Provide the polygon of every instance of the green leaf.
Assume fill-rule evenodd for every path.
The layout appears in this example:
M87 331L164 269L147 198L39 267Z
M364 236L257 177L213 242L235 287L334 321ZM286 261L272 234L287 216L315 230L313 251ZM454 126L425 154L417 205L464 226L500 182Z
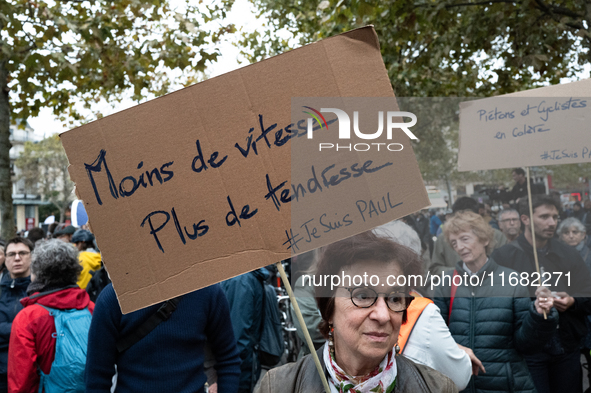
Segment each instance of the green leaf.
M0 75L6 76L0 83L0 88L10 90L9 102L0 101L0 165L0 184L6 185L0 192L0 205L4 211L2 227L4 237L11 237L13 226L9 197L11 189L8 131L5 125L11 120L26 121L27 117L37 115L42 108L50 108L63 123L76 125L88 120L77 111L76 101L94 102L101 98L115 105L130 93L137 101L167 93L172 89L200 79L209 62L216 61L218 52L212 44L234 30L234 26L221 18L232 3L218 0L206 9L194 6L188 2L183 14L172 12L171 0L135 0L88 2L60 1L51 2L24 0L2 0L0 4L0 28L2 35L0 42ZM179 80L172 80L170 69L184 69ZM207 20L216 20L216 26L205 25ZM194 55L202 52L202 59Z

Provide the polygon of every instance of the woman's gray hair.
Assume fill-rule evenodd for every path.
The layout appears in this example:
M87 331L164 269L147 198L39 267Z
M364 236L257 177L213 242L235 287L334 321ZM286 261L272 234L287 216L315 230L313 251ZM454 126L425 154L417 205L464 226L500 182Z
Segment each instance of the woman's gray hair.
M82 269L78 259L78 252L71 244L55 239L43 241L38 242L32 254L31 271L34 276L37 283L54 287L73 285L77 283L78 277Z
M572 227L584 233L586 233L586 228L581 222L581 221L576 218L572 217L570 217L561 222L561 223L558 228L558 235L562 235L566 232Z
M399 220L395 220L382 225L373 229L373 233L377 236L387 238L393 241L409 248L421 257L422 252L421 243L419 236L414 229L407 224Z

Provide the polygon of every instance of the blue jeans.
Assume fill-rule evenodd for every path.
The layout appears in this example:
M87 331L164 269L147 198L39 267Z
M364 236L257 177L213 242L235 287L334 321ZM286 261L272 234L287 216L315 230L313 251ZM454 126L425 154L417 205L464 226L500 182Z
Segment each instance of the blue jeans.
M524 357L526 361L538 393L582 393L582 370L580 362L580 353L578 350L573 352L559 355L551 355L544 352Z

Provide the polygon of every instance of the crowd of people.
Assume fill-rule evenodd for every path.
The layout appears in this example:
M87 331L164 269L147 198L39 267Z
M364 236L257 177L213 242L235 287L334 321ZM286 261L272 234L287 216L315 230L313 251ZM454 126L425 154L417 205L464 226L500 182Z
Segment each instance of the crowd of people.
M561 206L559 197L539 194L532 196L534 230L532 234L526 185L517 183L513 190L520 192L513 204L506 204L494 215L489 206L467 197L459 198L454 204L451 212L442 217L438 235L429 224L434 223L424 211L404 218L421 240L424 266L431 275L476 275L482 278L477 289L470 286L437 286L434 293L423 287L423 292L433 297L456 342L470 347L483 366L483 371L471 379L468 391L523 391L552 392L583 392L581 353L587 359L586 363L591 364L589 356L591 337L587 334L591 312L591 249L591 239L586 235L591 226L591 201L576 203L571 211ZM550 292L536 293L545 286L534 286L537 270L533 247L534 238L542 277L555 277L544 284ZM517 285L501 287L499 275L507 278L514 270L521 281ZM536 299L535 307L524 308L522 298L529 297ZM533 312L540 305L545 313ZM429 250L429 242L435 236L435 240ZM514 299L512 304L507 303L508 298ZM513 353L509 352L507 346L512 346ZM547 306L551 299L552 307Z
M457 199L450 210L437 215L422 211L376 229L371 232L414 250L422 264L424 279L435 275L448 278L435 286L431 280L421 287L404 289L414 295L406 311L406 323L401 324L395 351L418 364L428 366L450 378L458 390L469 392L583 392L582 363L589 363L591 336L588 332L591 309L591 240L586 234L591 223L591 201L575 204L571 212L562 205L556 195L547 195L532 187L532 215L530 211L524 172L519 168L513 173L517 183L511 192L512 200L494 209L467 196ZM295 292L300 294L301 309L319 355L328 337L315 327L327 318L320 301L314 302L310 295L316 290L299 278L295 284ZM275 378L292 381L282 371L273 371L262 381L269 386L277 386ZM319 274L325 250L305 257L319 260L306 271ZM468 281L453 281L456 275L478 278L476 287ZM379 293L382 289L373 288L369 298L379 303ZM308 361L293 366L292 372L311 367ZM358 257L366 263L368 275L374 258ZM536 266L533 245L535 239L539 269ZM381 322L376 314L372 323L377 328ZM343 241L332 245L338 248L347 248ZM334 358L339 361L337 344ZM582 354L588 360L581 363ZM350 301L355 304L353 293Z
M291 259L292 283L315 348L304 345L296 362L286 362L275 289L269 284L276 275L272 267L258 269L227 281L123 315L91 231L67 226L55 228L49 237L40 228L2 243L0 250L0 392L9 392L258 392L324 392L324 374L331 392L503 392L583 392L582 354L591 363L591 241L587 234L591 220L591 201L566 213L556 198L538 193L531 198L531 215L527 195L520 195L497 212L469 197L460 197L442 217L421 212ZM376 276L378 283L321 287L303 279L304 273L321 276ZM390 282L391 277L422 276L426 281ZM318 373L311 352L318 356L323 375ZM478 286L470 280L455 280L461 277L477 278ZM445 278L435 286L428 278ZM303 328L297 323L298 333L303 341Z

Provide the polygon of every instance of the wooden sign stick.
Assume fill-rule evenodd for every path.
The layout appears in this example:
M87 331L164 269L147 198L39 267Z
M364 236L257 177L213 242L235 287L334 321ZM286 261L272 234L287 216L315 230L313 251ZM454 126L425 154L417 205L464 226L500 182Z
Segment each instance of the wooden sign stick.
M526 167L527 180L528 199L530 218L530 223L532 238L532 243L534 255L536 270L541 277L537 251L535 234L533 218L533 211L532 202L531 187L530 172L529 167ZM544 319L547 319L547 316L545 310L543 310Z
M296 315L304 334L307 344L309 348L324 387L326 393L330 393L330 389L326 377L324 373L319 359L316 352L315 348L303 317L296 299L292 291L289 281L287 277L281 261L276 263L276 265L289 296L295 311Z

